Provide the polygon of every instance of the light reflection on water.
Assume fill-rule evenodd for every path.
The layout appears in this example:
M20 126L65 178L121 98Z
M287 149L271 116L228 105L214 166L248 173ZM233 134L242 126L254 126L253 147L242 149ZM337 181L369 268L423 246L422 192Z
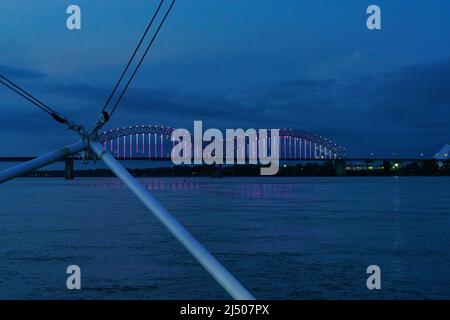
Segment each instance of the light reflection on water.
M154 178L156 179L149 180L140 179L140 183L144 185L149 191L171 191L175 192L180 191L190 191L209 190L210 192L221 193L234 197L251 198L265 198L270 197L287 198L291 198L294 193L296 185L287 183L283 184L269 183L248 183L235 185L233 190L222 190L219 184L210 183L210 179L203 181L192 181L188 179L166 179ZM100 188L123 189L127 187L119 180L108 181L107 179L102 181L91 181L87 182L83 181L77 184L81 187L85 187L95 189Z
M145 178L140 180L209 249L259 298L316 299L450 298L450 246L449 231L450 179L433 177L311 178L272 178ZM20 179L0 186L0 298L63 298L184 299L229 298L222 290L115 177L66 181L59 179ZM82 270L82 290L76 293L65 289L66 269L69 264L78 264ZM377 292L366 290L366 266L377 263L382 269L382 290Z

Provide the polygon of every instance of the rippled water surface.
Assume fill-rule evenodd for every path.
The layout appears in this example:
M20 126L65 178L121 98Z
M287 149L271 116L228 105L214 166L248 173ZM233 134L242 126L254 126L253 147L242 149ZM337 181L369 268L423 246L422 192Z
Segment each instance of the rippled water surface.
M150 178L141 180L176 216L258 299L388 299L450 298L450 179L430 177L371 178ZM20 179L0 186L0 298L76 299L83 298L124 299L227 299L227 295L120 182L113 178L66 181L59 179ZM73 264L79 265L82 273L82 290L69 292L66 287L66 267ZM366 267L373 264L380 265L382 274L382 290L370 292L366 286Z

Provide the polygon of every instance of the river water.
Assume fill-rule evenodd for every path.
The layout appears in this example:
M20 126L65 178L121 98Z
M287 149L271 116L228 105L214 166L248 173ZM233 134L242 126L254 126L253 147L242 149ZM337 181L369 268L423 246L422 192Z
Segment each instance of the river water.
M450 299L450 178L440 177L261 178L144 178L139 180L259 299ZM225 299L230 298L125 187L116 178L94 178L69 181L59 179L19 179L0 186L0 299L6 299ZM81 290L68 290L66 286L66 267L77 264L81 269ZM367 290L366 267L377 264L381 269L381 290Z

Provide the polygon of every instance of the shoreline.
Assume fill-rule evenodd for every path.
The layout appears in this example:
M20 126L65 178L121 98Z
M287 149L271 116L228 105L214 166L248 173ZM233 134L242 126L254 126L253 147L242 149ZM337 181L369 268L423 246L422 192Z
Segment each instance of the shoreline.
M385 169L367 169L347 170L344 172L337 172L334 167L314 165L309 167L299 166L288 166L280 168L278 174L271 176L264 176L260 175L259 166L252 166L232 167L226 168L202 166L203 167L170 167L138 169L136 168L126 168L134 177L206 177L218 178L227 177L384 177L403 176L422 177L450 176L450 166L446 166L432 170L423 169L415 170L407 167L403 168ZM86 170L72 170L72 176L76 178L88 177L116 177L110 169L88 169ZM67 173L63 170L41 170L33 172L23 177L36 178L65 178Z

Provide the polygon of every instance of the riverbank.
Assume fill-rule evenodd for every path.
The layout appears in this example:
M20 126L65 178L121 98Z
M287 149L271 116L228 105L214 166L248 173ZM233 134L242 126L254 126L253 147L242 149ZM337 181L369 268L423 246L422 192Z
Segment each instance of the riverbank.
M368 162L347 164L341 172L337 171L334 163L330 161L326 161L322 163L311 163L290 165L286 164L281 166L277 176L282 177L299 177L303 176L307 177L316 176L321 177L344 176L450 176L450 161L442 162L431 160L419 162L412 162L407 164L403 164L398 162L385 162L376 165ZM212 166L203 165L201 166L182 166L147 168L128 168L128 170L133 176L140 177L193 177L197 176L204 177L235 177L260 176L260 166L256 165ZM76 170L73 171L75 177L111 177L115 175L109 169L99 168L100 169ZM65 177L65 170L41 170L30 173L27 177Z

